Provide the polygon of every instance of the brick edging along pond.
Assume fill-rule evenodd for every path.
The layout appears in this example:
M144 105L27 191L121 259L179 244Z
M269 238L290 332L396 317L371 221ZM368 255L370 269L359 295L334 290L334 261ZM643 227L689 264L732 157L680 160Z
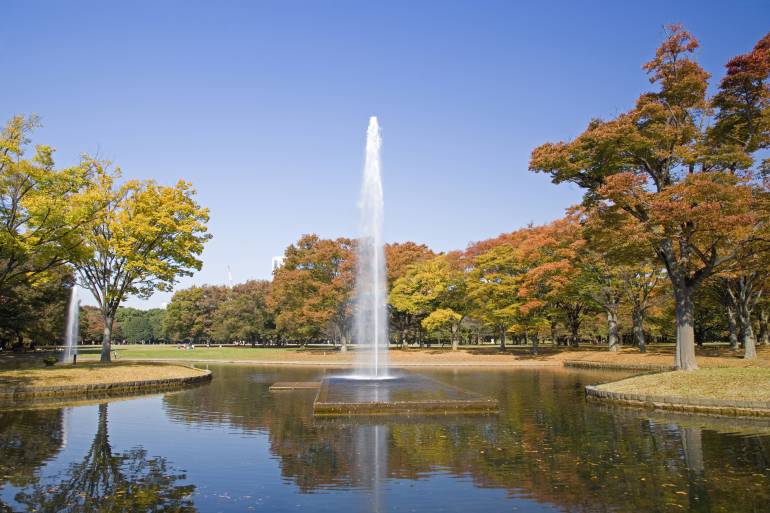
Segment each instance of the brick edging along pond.
M617 392L600 389L596 386L589 385L584 388L587 397L621 404L665 410L735 416L764 417L770 417L770 402L758 401L733 401L705 398L688 398L673 396L662 396Z
M212 377L211 371L202 369L195 369L201 373L193 376L124 382L55 386L20 386L0 389L0 399L23 399L41 397L77 397L98 394L118 394L136 392L150 392L166 390L209 381Z

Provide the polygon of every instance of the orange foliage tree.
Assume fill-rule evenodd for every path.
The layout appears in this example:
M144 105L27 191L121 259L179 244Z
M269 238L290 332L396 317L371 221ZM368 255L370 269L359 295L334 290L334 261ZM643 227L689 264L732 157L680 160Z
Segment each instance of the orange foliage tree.
M519 295L524 301L522 307L525 312L531 312L537 308L552 324L560 319L570 331L570 344L577 345L580 338L579 332L584 316L595 309L595 275L589 272L586 263L586 243L583 237L578 213L571 212L564 218L540 227L530 228L521 246L521 259L525 262L526 272L522 279Z
M768 163L755 165L755 153L768 146L770 139L770 117L767 79L770 72L770 35L762 39L750 53L731 60L717 94L711 100L706 96L709 74L691 57L699 42L680 26L671 26L669 36L658 49L654 58L644 66L658 90L641 95L633 109L607 121L597 119L590 122L587 129L573 141L544 144L533 151L530 163L531 171L549 173L555 183L571 181L586 189L585 203L605 202L609 213L620 209L631 216L666 269L675 297L677 343L676 366L681 369L697 369L694 351L694 294L704 280L736 263L744 246L764 239L768 209L752 171L767 169ZM618 216L607 216L611 222Z
M407 241L408 242L386 244L384 249L386 261L388 290L391 294L397 280L405 276L410 268L435 256L434 252L425 245ZM396 307L393 302L389 301L389 315L391 327L390 333L395 334L398 343L406 347L408 334L412 334L412 338L415 338L420 328L419 319L411 309L405 309Z
M314 234L302 236L299 241L287 248L283 265L274 271L273 285L267 302L275 314L276 328L286 336L304 341L328 336L340 342L342 351L347 350L347 344L350 338L350 322L355 266L354 241L346 238L323 239Z

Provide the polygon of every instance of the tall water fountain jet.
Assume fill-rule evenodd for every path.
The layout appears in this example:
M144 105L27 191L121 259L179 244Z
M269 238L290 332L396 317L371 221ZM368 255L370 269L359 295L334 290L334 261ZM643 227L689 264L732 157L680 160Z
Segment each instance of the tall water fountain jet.
M355 373L351 375L325 377L321 382L303 383L275 383L270 390L283 390L295 388L319 388L313 406L314 415L321 417L330 416L434 413L472 414L497 412L497 401L411 373L395 376L389 372L386 297L385 255L382 236L383 224L383 197L380 154L381 140L377 118L371 116L367 133L366 158L360 203L361 217L356 287L354 340L357 344ZM388 437L387 428L375 426L373 430L362 430L360 442L361 446L374 448L374 454L363 458L373 475L372 500L376 510L384 507L382 499L387 453L382 447Z
M63 359L63 363L72 363L73 358L77 353L77 345L79 337L79 312L80 300L77 286L73 285L68 309L65 338L65 347Z
M380 130L377 118L373 115L369 121L367 133L365 166L359 206L361 214L360 223L360 233L357 252L358 262L356 286L355 324L358 348L356 360L356 376L372 379L388 378L388 348L385 261L382 235L383 227L383 192L381 178L381 164L380 155L381 141Z

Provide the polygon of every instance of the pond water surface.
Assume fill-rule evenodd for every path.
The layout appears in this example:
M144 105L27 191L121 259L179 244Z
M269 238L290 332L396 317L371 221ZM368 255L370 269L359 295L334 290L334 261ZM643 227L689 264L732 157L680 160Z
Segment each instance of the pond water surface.
M322 369L211 365L216 378L209 384L180 392L80 406L0 412L0 511L190 511L213 512L248 511L281 512L556 512L770 512L770 423L662 414L605 405L584 399L583 385L621 378L623 374L563 369L460 370L418 371L436 380L496 398L500 405L500 414L484 416L386 417L313 419L312 404L316 391L268 392L272 382L317 380L330 370Z

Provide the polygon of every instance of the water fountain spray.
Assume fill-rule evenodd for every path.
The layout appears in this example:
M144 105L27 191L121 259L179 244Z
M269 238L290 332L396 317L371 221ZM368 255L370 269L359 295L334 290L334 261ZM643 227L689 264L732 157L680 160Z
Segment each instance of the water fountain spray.
M78 289L77 285L73 285L70 298L67 317L65 340L65 347L63 359L63 363L73 363L73 358L77 353L77 345L79 337L79 312L80 302Z
M387 323L385 259L383 237L383 193L381 177L381 162L380 155L381 141L380 130L377 118L373 115L369 121L367 133L365 166L359 206L360 210L360 233L357 252L358 260L356 287L355 323L358 348L356 362L356 375L372 379L388 378L388 327Z

